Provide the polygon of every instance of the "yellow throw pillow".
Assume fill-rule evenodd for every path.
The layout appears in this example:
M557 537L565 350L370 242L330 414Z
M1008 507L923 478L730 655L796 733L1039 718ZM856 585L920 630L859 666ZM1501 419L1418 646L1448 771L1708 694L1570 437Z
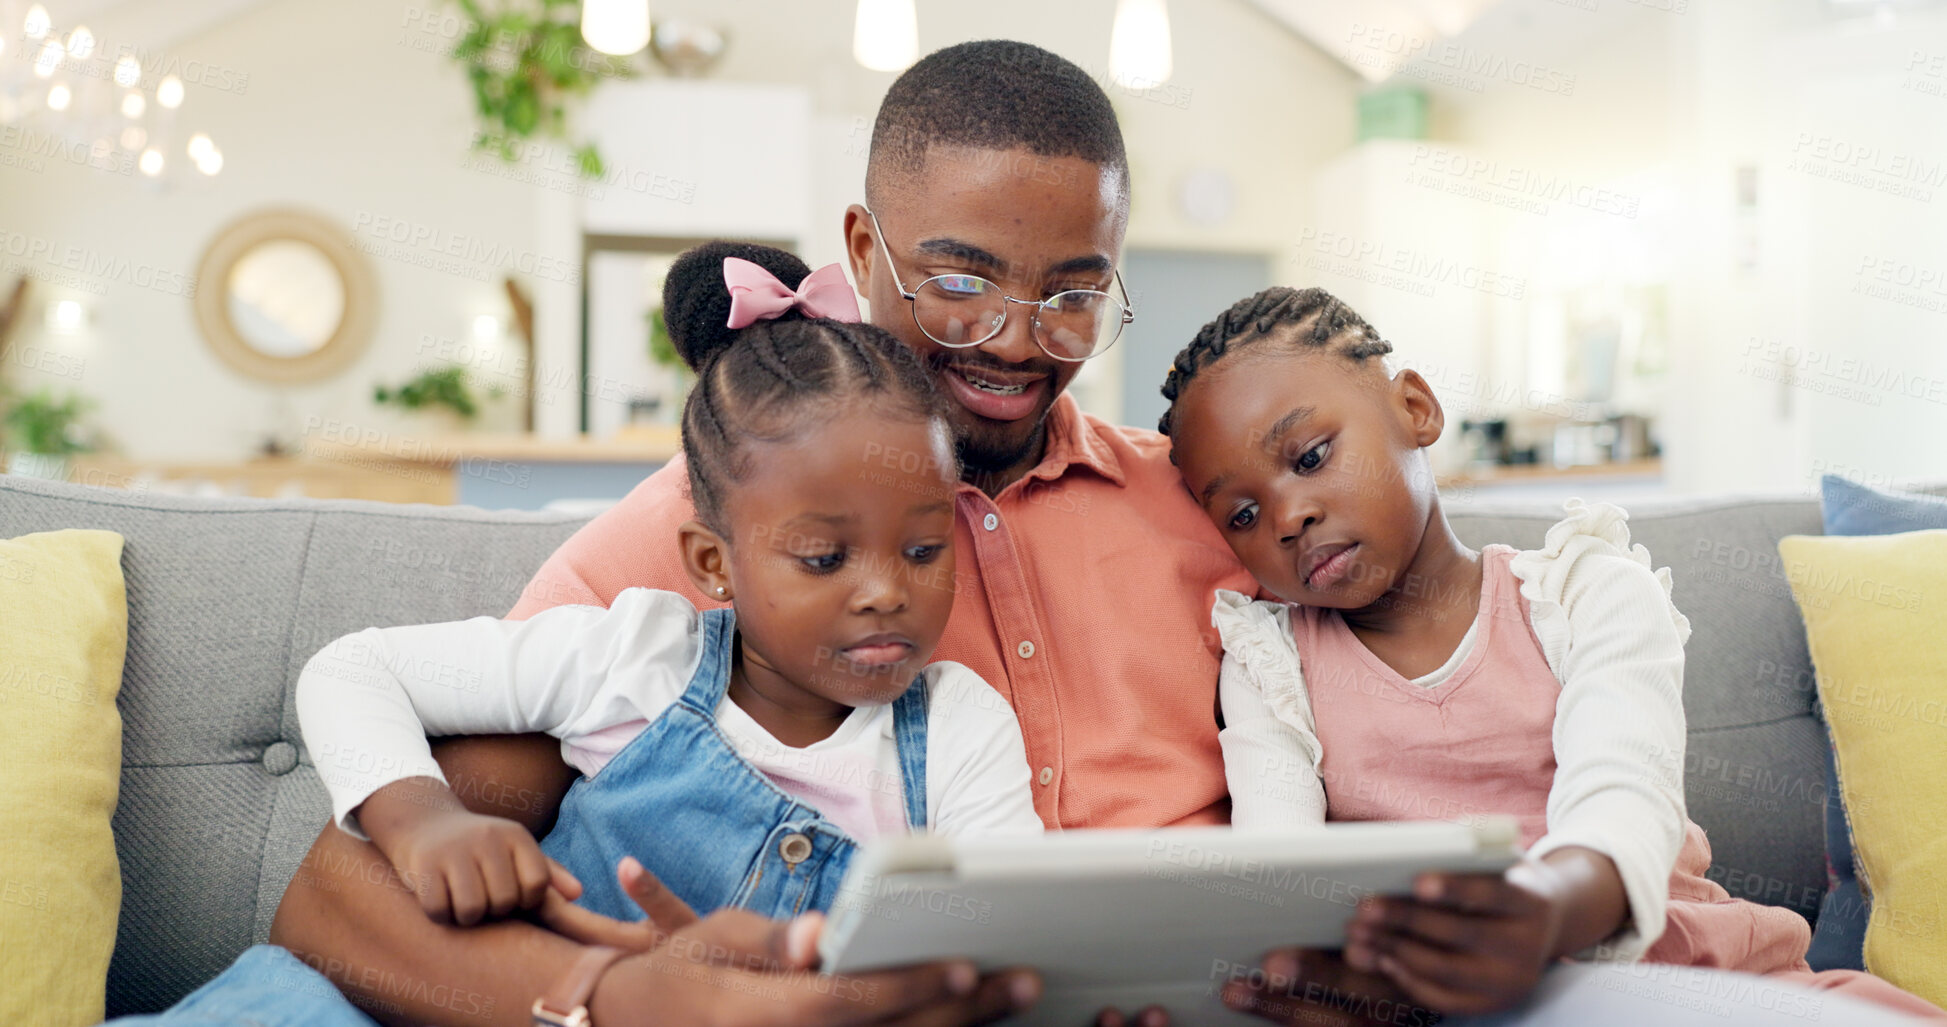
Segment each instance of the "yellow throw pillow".
M0 775L8 794L0 806L0 1024L94 1025L104 1017L107 971L116 936L121 884L111 825L119 788L122 728L116 704L128 638L125 587L120 564L123 537L101 530L62 530L0 541Z
M1878 536L1783 538L1779 548L1806 627L1820 695L1836 751L1842 793L1853 831L1860 875L1873 900L1864 949L1868 970L1936 1004L1947 1005L1947 629L1947 529Z

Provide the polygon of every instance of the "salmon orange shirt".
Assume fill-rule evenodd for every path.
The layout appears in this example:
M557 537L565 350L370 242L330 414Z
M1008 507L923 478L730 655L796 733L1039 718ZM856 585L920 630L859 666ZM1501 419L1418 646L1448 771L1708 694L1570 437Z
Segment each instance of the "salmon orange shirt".
M1114 426L1080 411L1072 397L1063 394L1049 412L1044 460L993 499L963 482L956 496L956 603L934 660L953 660L970 667L1010 701L1020 722L1033 779L1035 809L1048 828L1143 827L1226 822L1229 808L1217 725L1217 688L1222 646L1209 620L1217 588L1255 594L1257 587L1186 491L1168 457L1168 440L1154 431ZM581 528L539 571L509 616L520 619L561 603L608 605L622 590L636 586L677 591L701 608L726 605L697 591L682 568L676 529L694 515L680 456L639 484L622 502Z

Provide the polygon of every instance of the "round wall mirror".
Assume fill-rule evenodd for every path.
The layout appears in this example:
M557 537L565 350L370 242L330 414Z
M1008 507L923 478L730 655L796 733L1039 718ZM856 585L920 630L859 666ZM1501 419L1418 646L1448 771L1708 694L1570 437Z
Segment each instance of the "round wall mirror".
M200 265L195 305L199 325L214 353L233 369L260 380L284 383L316 382L346 369L369 343L376 312L376 284L372 272L346 232L321 215L280 208L251 214L226 227L212 242Z

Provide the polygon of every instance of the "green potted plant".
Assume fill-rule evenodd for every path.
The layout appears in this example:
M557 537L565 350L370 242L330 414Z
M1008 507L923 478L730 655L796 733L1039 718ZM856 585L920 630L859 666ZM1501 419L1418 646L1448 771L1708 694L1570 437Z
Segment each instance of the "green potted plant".
M58 397L51 389L42 389L31 394L12 398L0 423L4 425L6 446L9 452L7 473L56 480L65 480L69 456L90 451L93 447L80 426L81 418L93 407L92 402L74 392Z
M583 177L598 178L605 172L602 158L593 143L569 141L568 100L586 95L603 78L630 78L636 74L635 59L608 55L590 49L579 36L579 0L455 0L468 21L466 31L451 54L463 66L474 93L480 125L474 146L513 164L520 158L522 141L538 135L571 143L576 168Z
M470 422L479 415L480 405L463 367L456 364L441 368L428 368L395 388L381 384L374 386L374 403L381 406L395 406L403 410L417 412L445 412L463 422ZM489 398L497 398L504 391L497 387L487 389Z

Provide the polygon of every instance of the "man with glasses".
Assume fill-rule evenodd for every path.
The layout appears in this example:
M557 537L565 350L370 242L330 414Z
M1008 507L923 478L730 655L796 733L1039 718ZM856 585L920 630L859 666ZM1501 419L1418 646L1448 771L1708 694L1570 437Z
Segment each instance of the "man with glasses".
M1064 391L1085 361L1106 352L1137 315L1115 269L1127 222L1129 173L1119 127L1106 95L1078 66L1032 45L991 40L952 47L926 57L895 81L879 113L862 205L844 215L847 256L872 320L920 353L949 397L965 473L957 498L955 609L935 658L969 665L1012 703L1024 733L1037 811L1049 827L1150 827L1227 822L1228 802L1216 715L1220 643L1208 624L1215 588L1256 588L1181 485L1162 436L1093 419ZM328 826L306 865L380 868L373 874L297 875L280 909L272 940L326 960L492 996L520 1008L574 965L575 943L518 921L463 932L431 925L409 893L385 886L384 856ZM773 976L756 983L778 996L764 1003L742 1002L735 987L664 969L658 977L626 959L601 980L651 997L640 1022L684 1023L686 1011L721 1022L954 1024L981 1021L1018 1008L1038 993L1031 975L999 974L980 982L934 967L874 976L885 1000L845 1007ZM512 617L566 603L607 604L626 587L674 589L704 609L723 603L696 590L681 567L676 528L693 516L680 457L576 534L535 576ZM574 775L551 737L496 737L449 742L436 751L456 789L479 812L508 816L544 833ZM749 924L730 925L724 947L775 954L784 943ZM468 1022L451 1009L372 992L369 997L401 1004L422 1023ZM627 946L627 931L613 922L593 935ZM367 993L362 976L334 980L350 994Z

